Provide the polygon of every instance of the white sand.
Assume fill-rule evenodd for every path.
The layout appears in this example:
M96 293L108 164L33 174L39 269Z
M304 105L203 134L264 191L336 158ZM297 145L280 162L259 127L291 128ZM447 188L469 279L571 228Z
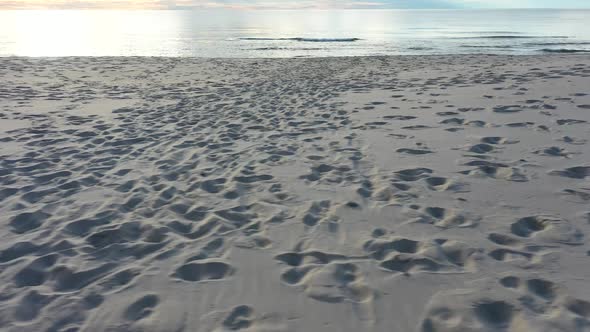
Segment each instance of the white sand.
M0 59L0 330L5 331L401 331L590 331L590 260L587 236L590 231L590 57L586 56L424 56L320 59L233 60L126 58Z

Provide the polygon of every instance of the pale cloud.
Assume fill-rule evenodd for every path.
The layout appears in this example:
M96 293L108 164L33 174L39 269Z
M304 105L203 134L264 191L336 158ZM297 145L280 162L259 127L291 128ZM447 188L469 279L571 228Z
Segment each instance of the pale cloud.
M124 9L171 9L194 8L222 8L245 9L322 9L345 8L437 8L454 7L451 0L0 0L0 9L107 9L111 8Z
M165 1L164 7L171 8L220 8L243 9L320 9L343 8L369 8L384 7L384 2L357 1L327 0L320 1L316 0L290 1L258 0L259 1L230 0L206 1L190 0L178 0L174 1Z
M0 9L173 9L196 8L221 8L244 9L321 9L344 8L500 8L523 7L588 7L590 2L586 0L300 0L171 0L0 0Z
M156 9L163 9L162 1L158 0L76 0L0 0L0 8L3 9L101 9L114 8L137 9L151 8Z

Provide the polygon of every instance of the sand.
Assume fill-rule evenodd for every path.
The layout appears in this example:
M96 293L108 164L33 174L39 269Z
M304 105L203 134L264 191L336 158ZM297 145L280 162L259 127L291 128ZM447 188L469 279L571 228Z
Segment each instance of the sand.
M44 58L0 58L0 331L346 331L590 331L590 246L590 56L491 56L487 55L302 59Z

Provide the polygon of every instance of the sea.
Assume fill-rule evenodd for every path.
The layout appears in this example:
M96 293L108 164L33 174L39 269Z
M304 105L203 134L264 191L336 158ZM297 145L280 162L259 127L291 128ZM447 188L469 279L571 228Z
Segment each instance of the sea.
M61 56L156 56L179 57L234 58L311 57L393 55L480 54L510 54L514 55L590 53L590 10L557 10L553 9L519 10L333 10L242 10L216 9L209 10L127 11L91 10L62 10L0 11L0 56L54 57Z

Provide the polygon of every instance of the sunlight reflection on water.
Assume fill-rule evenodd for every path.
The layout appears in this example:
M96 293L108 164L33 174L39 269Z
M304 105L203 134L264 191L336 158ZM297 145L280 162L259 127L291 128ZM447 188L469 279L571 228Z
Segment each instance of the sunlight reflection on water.
M443 10L355 10L305 11L248 11L226 10L194 11L73 11L0 11L0 56L186 56L209 57L273 57L408 54L448 54L471 53L530 54L551 51L590 51L590 29L586 28L590 11L558 10L480 10L463 11Z

